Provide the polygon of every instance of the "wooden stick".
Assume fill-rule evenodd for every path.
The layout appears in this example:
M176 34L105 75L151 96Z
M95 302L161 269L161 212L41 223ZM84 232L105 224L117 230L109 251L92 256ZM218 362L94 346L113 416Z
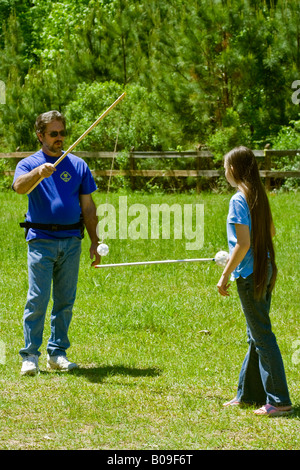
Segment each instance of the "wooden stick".
M58 158L54 164L55 167L74 149L76 145L82 141L88 134L113 108L125 97L126 93L123 93L94 123L76 140L60 158ZM28 191L26 194L30 194L35 188L44 178L45 177L41 177Z
M214 261L215 259L213 258L198 258L194 259L190 259L172 260L168 260L148 261L136 262L122 263L101 265L95 265L95 268L100 268L117 267L126 266L147 265L157 264L172 263L193 262Z

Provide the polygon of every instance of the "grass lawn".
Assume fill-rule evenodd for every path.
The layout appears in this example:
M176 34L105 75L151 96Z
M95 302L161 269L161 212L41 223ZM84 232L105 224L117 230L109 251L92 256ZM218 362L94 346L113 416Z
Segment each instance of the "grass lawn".
M17 226L26 211L27 197L4 191L0 196L1 203L0 354L0 449L54 449L201 450L300 449L300 402L299 381L300 376L299 309L299 194L285 194L269 195L277 232L275 240L279 275L272 305L272 323L284 360L288 382L295 412L291 417L269 419L254 416L251 408L223 409L222 403L234 397L240 368L247 349L245 323L234 283L229 298L219 297L216 287L222 269L211 262L98 269L90 268L88 235L84 238L77 298L70 330L71 347L67 356L80 365L80 369L71 373L46 372L46 342L49 336L50 305L46 320L39 376L20 377L21 359L18 352L23 345L22 319L27 287L26 245L22 229ZM144 195L136 193L127 195L127 205L142 204L149 208L153 204L204 204L204 246L197 251L187 251L185 239L169 239L121 239L107 240L111 253L102 261L108 263L145 260L213 257L218 250L227 249L225 224L230 194L176 195ZM106 196L97 192L94 196L97 206L104 203ZM119 196L111 193L109 202L118 207Z

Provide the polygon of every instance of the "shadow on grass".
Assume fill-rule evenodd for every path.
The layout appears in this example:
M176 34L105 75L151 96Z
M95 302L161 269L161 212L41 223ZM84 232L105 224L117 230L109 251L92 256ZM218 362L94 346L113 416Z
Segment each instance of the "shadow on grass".
M160 375L161 371L157 368L140 368L130 367L122 365L116 365L114 366L109 366L87 367L81 367L77 369L74 369L69 372L76 376L83 376L87 378L90 382L95 383L102 383L107 377L120 376L143 377L155 377Z

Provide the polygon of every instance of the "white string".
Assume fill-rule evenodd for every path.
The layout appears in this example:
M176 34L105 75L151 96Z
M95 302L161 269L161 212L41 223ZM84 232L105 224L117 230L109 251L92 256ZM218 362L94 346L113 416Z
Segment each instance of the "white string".
M110 171L109 177L107 190L106 197L105 208L105 212L107 211L108 201L110 190L111 185L112 173L114 166L115 157L117 152L118 139L119 135L120 125L121 120L119 115L119 120L117 134L115 142ZM103 243L104 241L104 232L102 235L102 239L100 243Z

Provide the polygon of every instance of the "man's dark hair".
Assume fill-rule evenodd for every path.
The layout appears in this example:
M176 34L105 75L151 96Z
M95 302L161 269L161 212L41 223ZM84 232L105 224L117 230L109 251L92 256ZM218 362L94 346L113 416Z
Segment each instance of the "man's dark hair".
M63 124L65 129L66 125L66 120L63 114L55 110L51 110L51 111L46 112L39 115L36 120L35 125L35 129L36 133L39 133L44 134L46 129L47 124L54 121L61 121Z

